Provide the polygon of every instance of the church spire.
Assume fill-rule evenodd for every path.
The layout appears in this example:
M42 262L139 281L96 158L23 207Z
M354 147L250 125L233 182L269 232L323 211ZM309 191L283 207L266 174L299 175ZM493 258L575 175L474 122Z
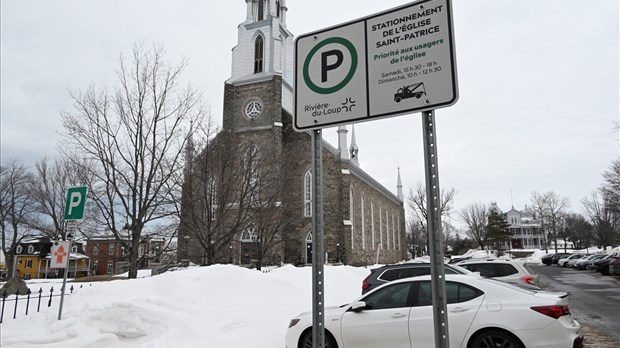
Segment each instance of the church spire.
M190 175L193 169L193 162L195 151L194 143L193 138L194 129L193 128L193 121L190 121L190 127L185 149L186 161L185 175Z
M400 171L400 167L398 167L397 186L397 195L400 200L404 200L403 189L403 188Z
M283 83L282 97L285 110L292 110L294 65L294 37L286 27L286 15L287 9L285 0L246 0L246 20L238 26L238 37L237 44L232 51L232 66L231 77L225 82L236 86L271 80L277 76L282 77Z
M352 162L358 166L359 166L359 159L358 157L359 149L357 145L355 134L355 129L353 124L352 126L352 135L350 151L350 155Z
M348 160L349 158L349 154L347 146L347 137L348 131L346 126L339 126L337 133L338 133L338 152L341 160L347 159Z

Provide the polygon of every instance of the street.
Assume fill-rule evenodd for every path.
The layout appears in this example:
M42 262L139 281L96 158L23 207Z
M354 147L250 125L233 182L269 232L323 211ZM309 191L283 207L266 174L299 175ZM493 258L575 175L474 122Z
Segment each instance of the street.
M620 347L620 322L618 314L620 310L620 277L602 276L599 272L589 271L581 271L570 268L540 265L526 265L533 273L537 273L542 287L546 290L555 291L567 291L570 295L570 309L573 316L584 328L584 333L586 337L586 346L599 347Z

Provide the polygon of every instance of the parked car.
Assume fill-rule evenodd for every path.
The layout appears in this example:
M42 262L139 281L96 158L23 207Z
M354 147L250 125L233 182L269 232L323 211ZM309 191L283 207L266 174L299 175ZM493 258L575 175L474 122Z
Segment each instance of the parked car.
M473 258L470 256L465 257L459 256L452 258L448 261L448 264L453 264L466 260Z
M606 255L602 254L595 254L576 260L574 264L574 268L581 270L589 269L587 268L593 264L593 262L602 258Z
M595 262L594 265L594 269L604 275L609 275L609 264L610 260L614 257L620 256L620 254L610 254Z
M559 260L560 259L572 255L569 253L557 253L553 255L552 260L552 265L555 264L557 264Z
M580 258L576 258L569 260L566 264L567 267L575 268L578 261L589 258L590 257L594 255L590 254L585 254Z
M585 254L571 254L570 256L564 257L558 260L557 265L563 267L567 267L568 265L567 263L572 260L579 259L585 256Z
M388 282L404 278L431 274L430 263L426 262L421 262L417 263L408 263L387 265L372 269L370 274L362 281L362 295L373 289ZM444 265L444 274L472 274L472 272L459 266L451 265Z
M532 274L526 270L524 266L513 260L503 259L470 259L455 264L473 272L479 272L481 276L488 277L507 282L529 286L538 286L538 275Z
M569 310L567 293L538 292L526 290L509 284L477 276L447 274L446 279L446 300L450 327L449 336L451 347L481 348L486 347L582 347L583 337L579 323L572 318ZM381 286L348 304L324 309L325 348L368 347L434 347L434 328L431 286L431 276L400 279ZM285 339L287 348L312 347L312 312L306 312L294 317L290 322Z
M547 254L541 257L541 262L546 265L552 265L552 259L555 254Z
M609 275L616 276L620 276L620 256L614 256L609 259L609 271L608 269Z

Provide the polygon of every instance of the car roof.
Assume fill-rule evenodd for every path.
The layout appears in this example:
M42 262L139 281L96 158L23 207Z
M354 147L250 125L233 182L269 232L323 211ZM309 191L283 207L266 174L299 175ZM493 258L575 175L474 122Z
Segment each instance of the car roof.
M469 259L458 262L457 265L462 264L476 263L485 262L496 262L494 263L506 262L511 263L516 261L510 259L498 258L479 258L475 259Z
M458 274L446 274L446 280L458 280L462 279L467 280L472 278L481 280L485 279L485 278L481 276L477 276ZM388 284L405 282L415 280L413 281L427 280L431 280L433 276L429 275L421 275L423 276L418 276L406 278L398 279L393 281L389 283Z

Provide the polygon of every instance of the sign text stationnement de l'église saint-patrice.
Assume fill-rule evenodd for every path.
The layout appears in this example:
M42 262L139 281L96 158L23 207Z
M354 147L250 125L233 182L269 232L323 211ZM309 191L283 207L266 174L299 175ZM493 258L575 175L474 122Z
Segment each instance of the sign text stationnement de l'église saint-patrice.
M451 4L450 0L425 0L412 3L340 25L299 36L296 41L295 72L295 105L294 126L297 131L313 130L446 107L455 104L458 98L457 78Z

